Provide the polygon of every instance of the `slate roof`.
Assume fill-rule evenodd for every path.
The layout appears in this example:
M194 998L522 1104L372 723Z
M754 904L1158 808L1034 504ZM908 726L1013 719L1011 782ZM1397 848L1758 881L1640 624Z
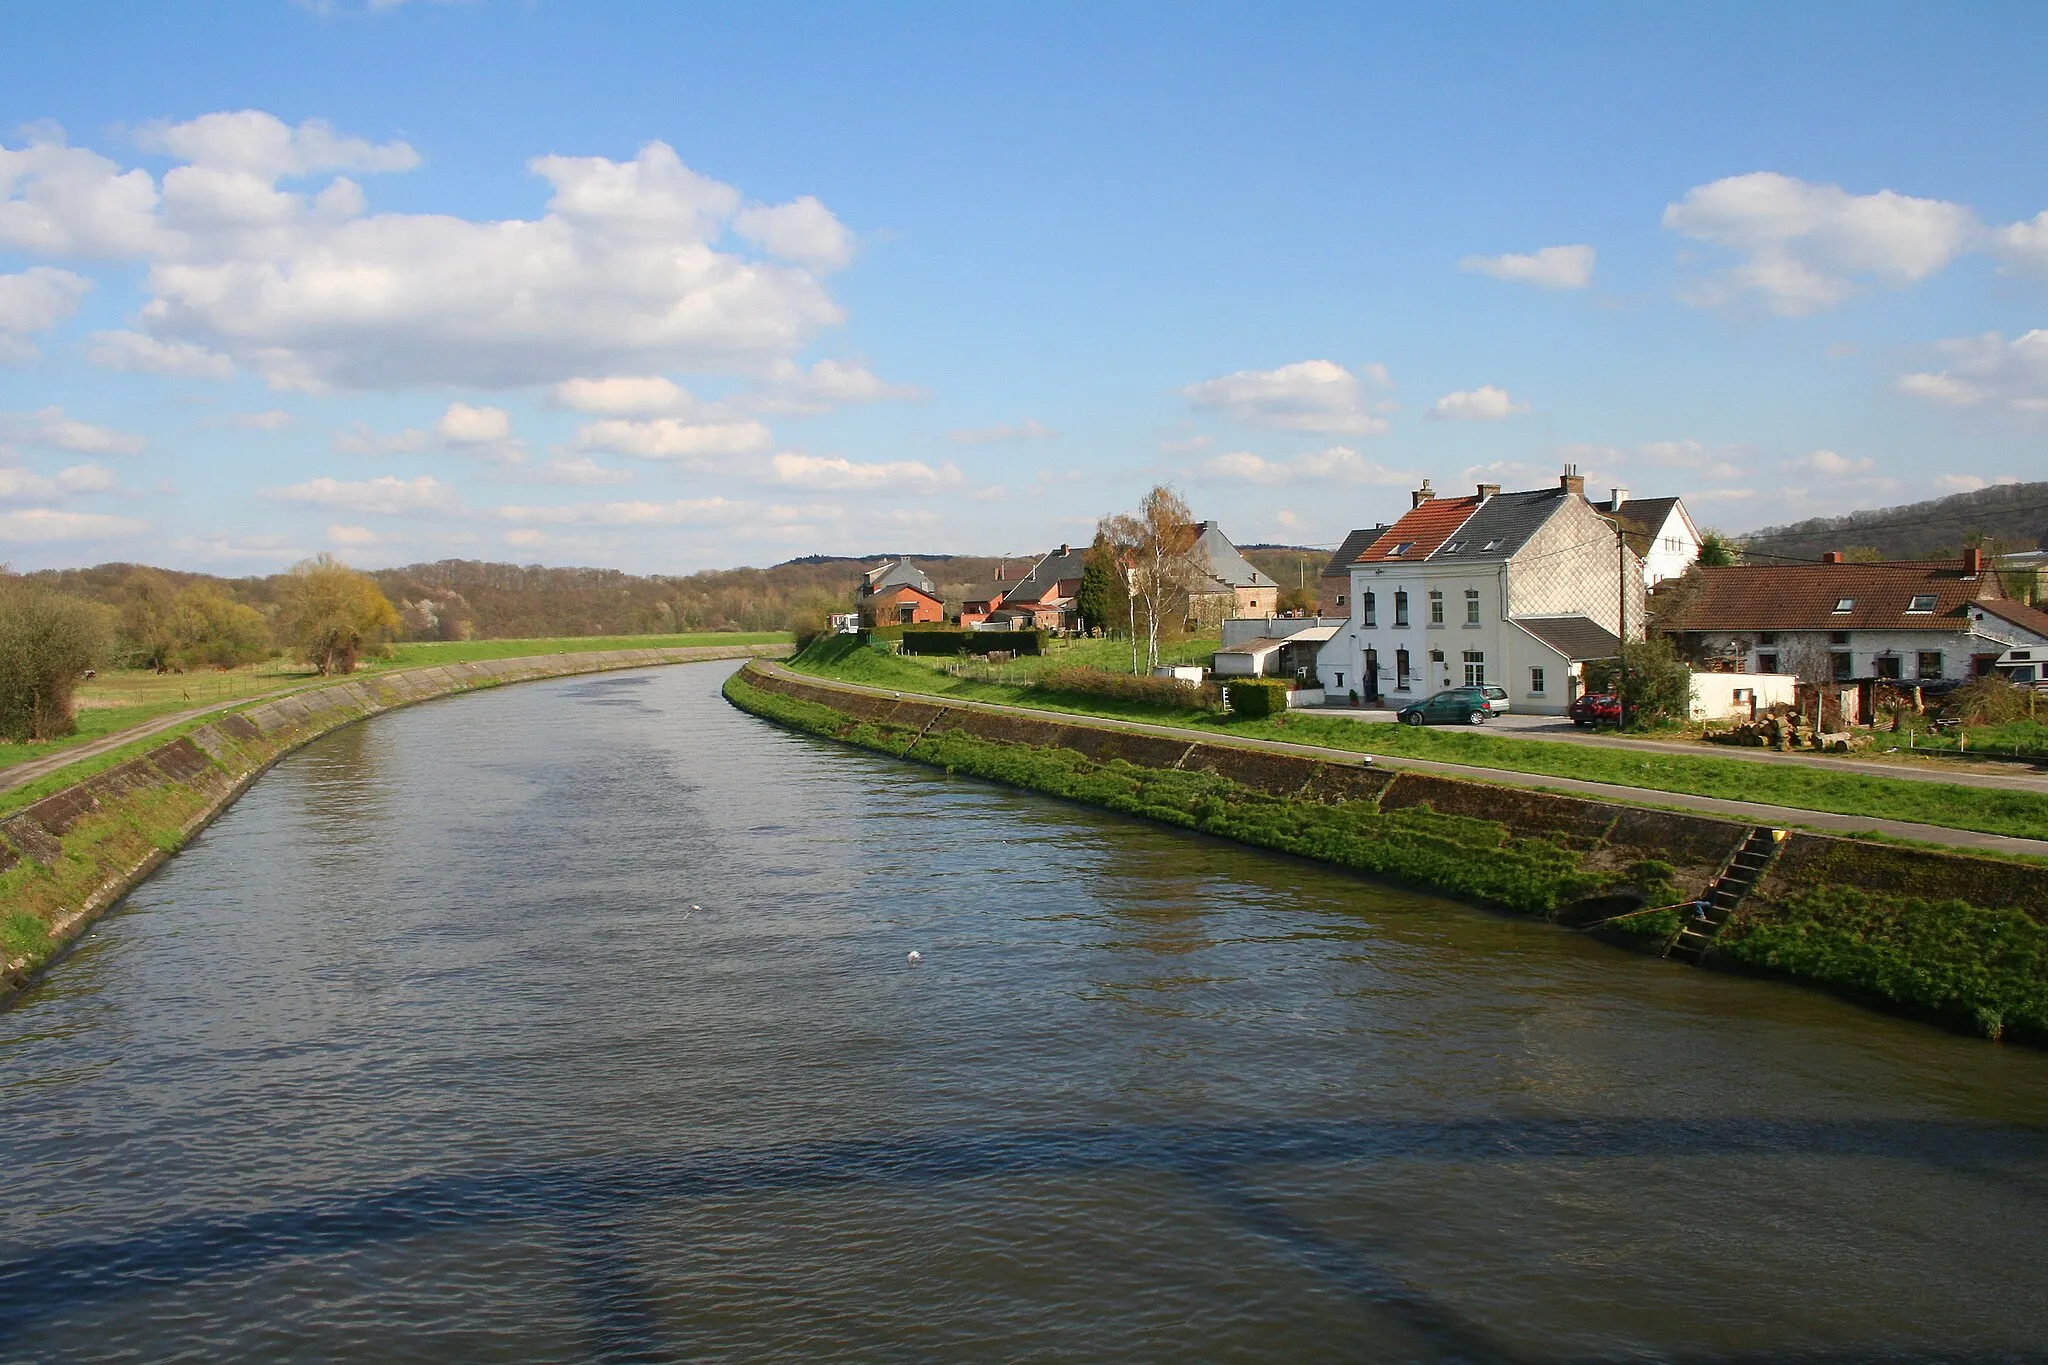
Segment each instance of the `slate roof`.
M2048 612L2013 600L2000 598L1979 600L1975 605L1977 609L2037 636L2048 639Z
M1965 575L1958 560L1831 564L1749 565L1702 568L1700 594L1671 628L1680 631L1742 631L1863 630L1955 632L1968 629L1967 608L1974 604L1989 607L1986 597L1998 593L1995 574ZM1916 594L1935 598L1928 612L1907 611ZM1847 610L1834 610L1845 601Z
M1058 584L1063 581L1074 581L1083 577L1087 547L1064 547L1042 557L1025 577L1013 584L1005 602L1005 606L1033 604L1059 597Z
M1682 501L1675 497L1624 500L1618 512L1605 513L1623 524L1625 542L1640 556L1646 556L1674 507Z
M1277 582L1247 562L1214 521L1203 521L1196 525L1198 547L1207 554L1208 572L1212 578L1231 588L1252 588L1277 587Z
M1515 617L1513 622L1572 662L1616 657L1620 649L1620 641L1616 635L1583 615L1563 615L1546 617Z
M906 586L939 601L938 589L932 579L910 561L906 559L886 563L866 572L864 592L870 596L898 586Z
M1322 572L1323 577L1348 577L1348 570L1371 544L1389 529L1384 523L1370 528L1356 529L1350 532L1335 552Z
M994 602L1003 598L1017 584L1012 581L999 581L991 583L975 585L963 591L960 599L963 605Z
M1420 561L1448 541L1478 506L1479 500L1475 495L1455 498L1438 497L1424 502L1401 517L1357 556L1356 563ZM1395 546L1411 542L1411 548L1397 557L1392 552Z
M1466 519L1429 556L1430 562L1503 559L1517 553L1568 500L1579 496L1561 488L1551 488L1531 491L1495 494Z

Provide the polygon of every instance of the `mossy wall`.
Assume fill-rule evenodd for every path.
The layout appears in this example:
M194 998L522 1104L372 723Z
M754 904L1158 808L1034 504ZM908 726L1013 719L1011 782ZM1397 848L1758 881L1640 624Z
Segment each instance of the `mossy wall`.
M1536 914L1628 884L1673 901L1702 893L1741 843L1749 826L1704 816L1624 806L1489 783L1367 767L1272 751L1168 738L831 686L750 665L728 680L726 696L749 711L803 730L977 776L1330 862L1498 907ZM1708 961L1820 985L1856 999L1992 1036L2048 1040L2048 869L1982 857L1795 833ZM1668 913L1623 925L1655 939L1673 932L1677 921Z
M515 682L661 664L787 653L786 645L750 645L609 651L473 661L370 676L277 698L229 715L17 811L0 823L0 996L18 988L67 943L222 810L267 767L292 749L343 725L416 701Z

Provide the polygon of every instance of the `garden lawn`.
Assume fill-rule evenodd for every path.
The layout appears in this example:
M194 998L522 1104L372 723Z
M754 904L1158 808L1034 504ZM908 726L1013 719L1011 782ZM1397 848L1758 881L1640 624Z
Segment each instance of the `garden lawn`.
M1815 767L1758 763L1703 755L1662 755L1560 741L1500 738L1473 731L1368 723L1295 712L1279 717L1250 719L1085 698L1049 696L1023 685L950 677L925 660L836 645L828 651L815 646L791 666L818 676L920 693L1182 727L1196 731L1284 741L1352 752L1430 760L1505 771L1784 806L1790 808L1895 820L2019 837L2048 840L2048 797L2025 791L1977 788Z

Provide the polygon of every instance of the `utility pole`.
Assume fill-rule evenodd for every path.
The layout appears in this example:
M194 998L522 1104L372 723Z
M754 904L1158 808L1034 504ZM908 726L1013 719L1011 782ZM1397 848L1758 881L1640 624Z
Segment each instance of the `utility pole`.
M1629 721L1627 700L1628 670L1626 659L1627 626L1626 547L1624 526L1617 517L1615 524L1617 539L1619 642L1618 667L1619 671L1619 685L1617 694L1620 728L1625 730Z

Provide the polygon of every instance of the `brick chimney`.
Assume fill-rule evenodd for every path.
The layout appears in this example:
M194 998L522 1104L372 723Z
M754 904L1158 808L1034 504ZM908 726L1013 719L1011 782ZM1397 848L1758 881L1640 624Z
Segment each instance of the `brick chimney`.
M1477 485L1477 494L1482 503L1487 500L1499 494L1501 490L1501 484L1481 483Z
M1961 553L1962 573L1969 578L1981 575L1983 571L1983 550L1977 546L1964 547Z
M1580 474L1575 464L1566 464L1560 479L1560 488L1571 494L1583 497L1585 481L1584 476Z
M1623 487L1615 486L1611 491L1607 510L1612 513L1618 513L1628 499L1629 490Z
M1411 492L1411 511L1436 497L1435 491L1431 488L1429 479L1425 478L1422 482L1421 487Z
M1824 551L1822 557L1822 563L1836 565L1844 563L1842 551Z

